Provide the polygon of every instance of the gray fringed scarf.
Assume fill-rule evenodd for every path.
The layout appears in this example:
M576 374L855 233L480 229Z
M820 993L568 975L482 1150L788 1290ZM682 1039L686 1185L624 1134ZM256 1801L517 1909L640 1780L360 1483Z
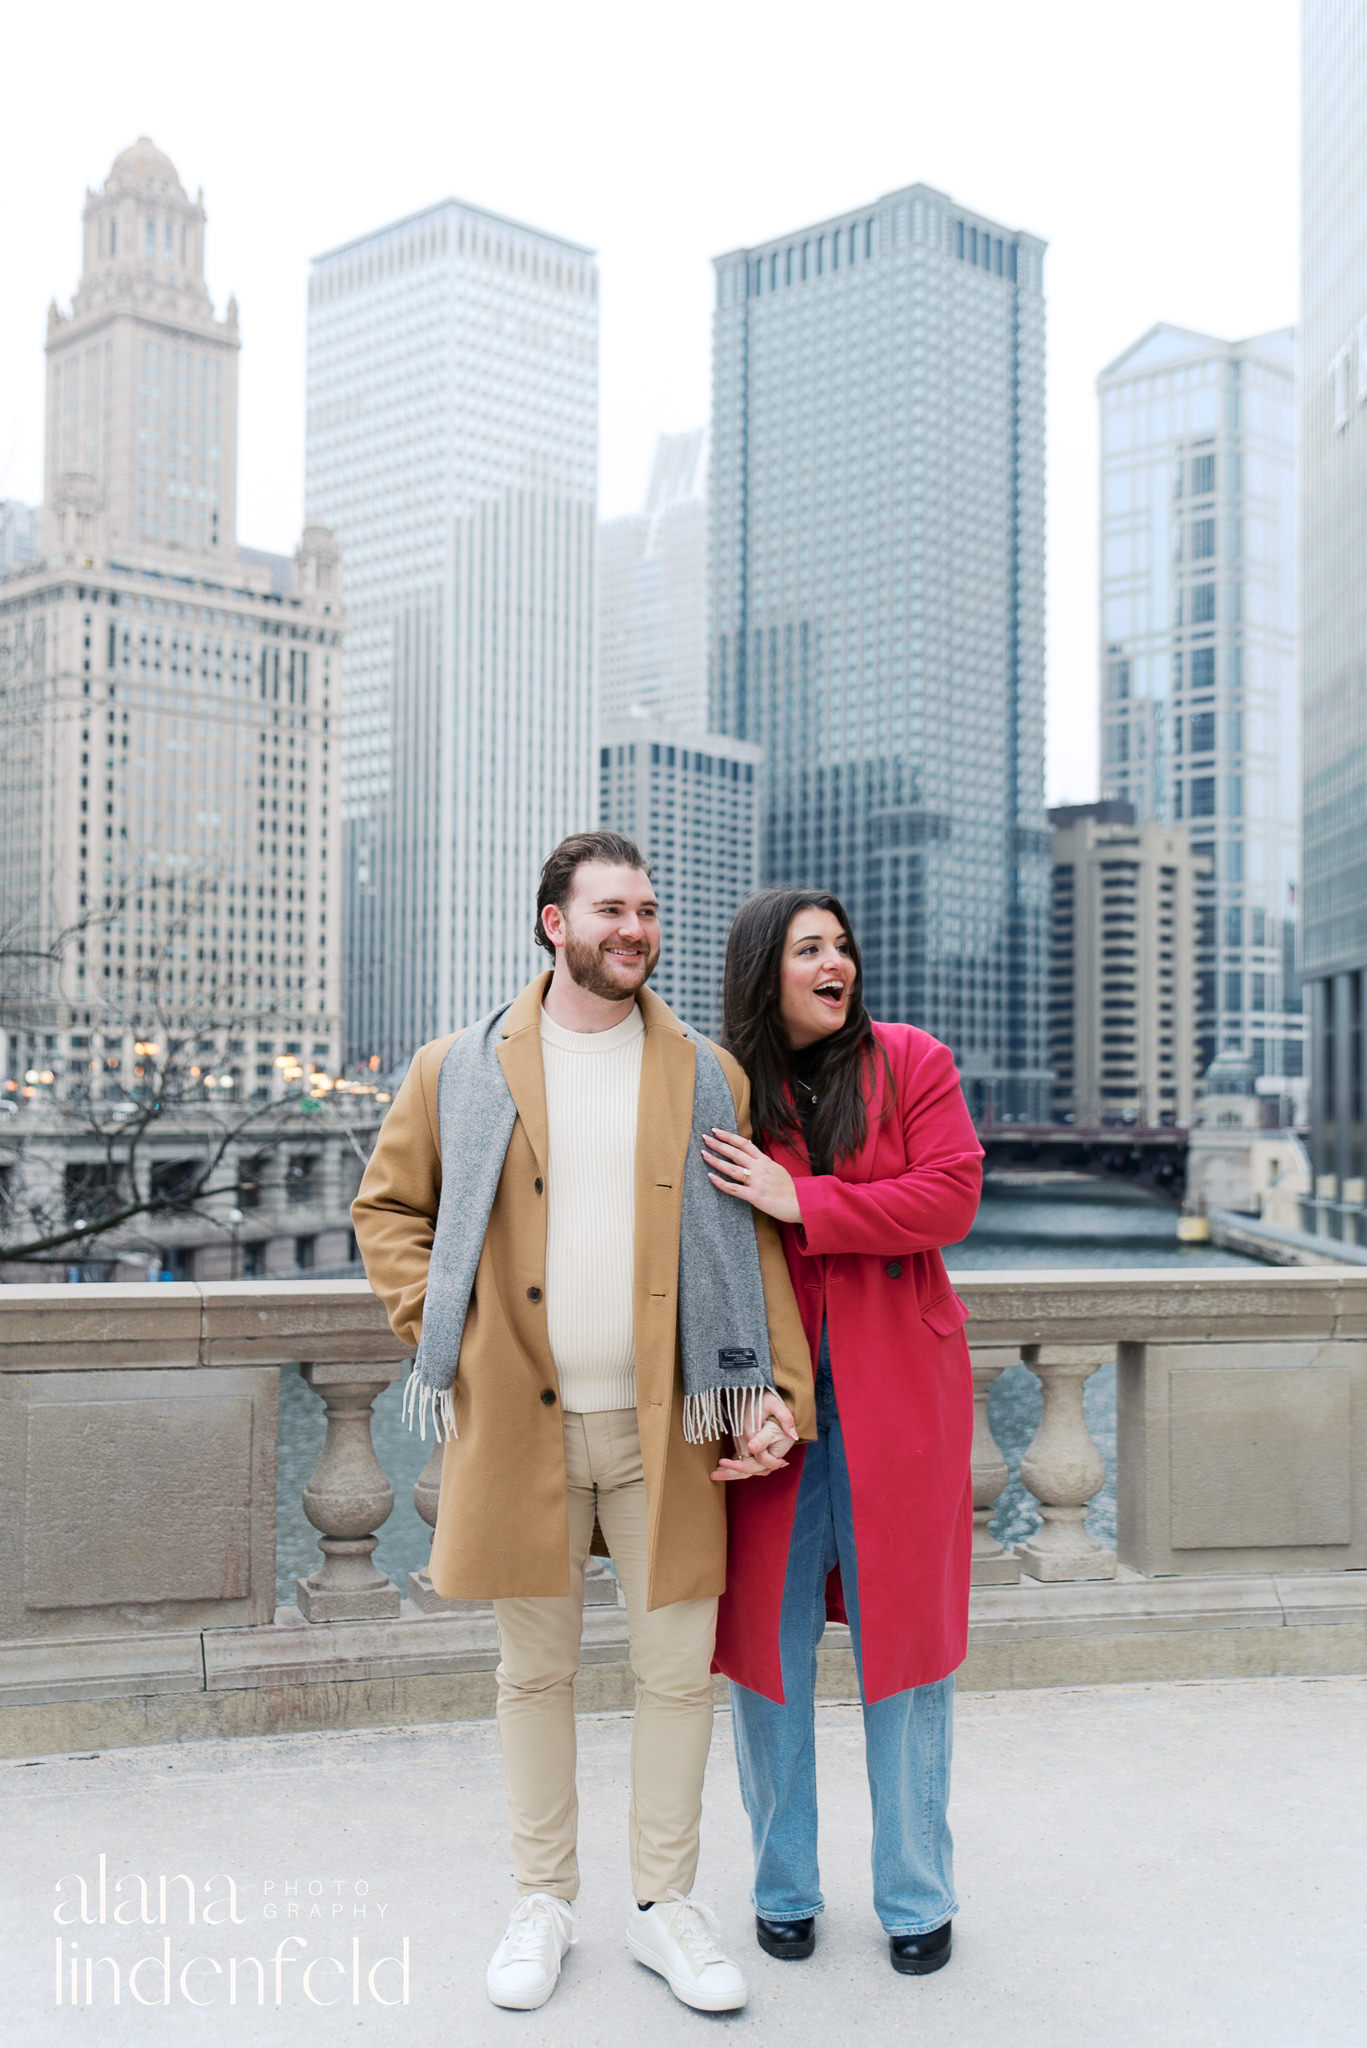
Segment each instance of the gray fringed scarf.
M773 1386L764 1293L752 1210L712 1188L698 1142L713 1128L733 1128L736 1104L713 1048L684 1027L696 1050L692 1127L683 1179L679 1267L679 1333L685 1391L684 1434L689 1442L718 1441L727 1429L738 1439L760 1427L762 1394ZM517 1114L497 1053L507 1004L457 1036L443 1060L437 1085L442 1188L430 1260L421 1341L403 1397L403 1415L424 1436L429 1410L437 1438L456 1436L453 1395L464 1323L488 1223Z

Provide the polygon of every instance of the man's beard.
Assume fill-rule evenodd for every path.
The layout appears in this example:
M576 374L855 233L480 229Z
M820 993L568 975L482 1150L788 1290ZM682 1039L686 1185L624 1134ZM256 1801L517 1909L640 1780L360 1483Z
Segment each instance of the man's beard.
M638 981L633 986L626 986L612 978L603 961L600 949L577 938L572 931L566 930L564 951L567 969L576 985L585 991L608 1001L622 1001L635 994L648 978L658 960L658 947L639 956L644 965Z

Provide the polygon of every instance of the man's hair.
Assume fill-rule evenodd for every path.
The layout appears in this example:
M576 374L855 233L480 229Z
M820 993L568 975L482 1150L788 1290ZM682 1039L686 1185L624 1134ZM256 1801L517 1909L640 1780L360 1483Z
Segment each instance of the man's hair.
M591 861L639 869L649 878L652 870L637 844L631 839L617 832L601 830L572 834L561 841L546 859L541 874L538 892L535 937L536 943L553 955L556 949L544 929L542 912L552 902L565 914L577 868Z

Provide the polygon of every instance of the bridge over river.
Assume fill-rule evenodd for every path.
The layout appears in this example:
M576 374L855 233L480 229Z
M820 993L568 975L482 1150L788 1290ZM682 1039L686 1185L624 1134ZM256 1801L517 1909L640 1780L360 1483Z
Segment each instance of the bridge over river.
M1127 1126L990 1124L980 1124L977 1132L985 1150L985 1169L1048 1172L1064 1171L1141 1186L1180 1206L1185 1188L1189 1135L1186 1129L1172 1126Z

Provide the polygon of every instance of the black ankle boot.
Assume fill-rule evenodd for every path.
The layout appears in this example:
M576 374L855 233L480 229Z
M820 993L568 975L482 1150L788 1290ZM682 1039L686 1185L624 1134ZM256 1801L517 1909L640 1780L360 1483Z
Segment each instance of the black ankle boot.
M756 1933L759 1946L768 1954L779 1959L804 1959L813 1953L815 1942L815 1921L812 1917L794 1921L772 1921L756 1914Z
M904 1974L928 1974L942 1968L950 1959L952 1943L952 1920L939 1928L924 1934L890 1935L889 1940L890 1959L894 1970Z

